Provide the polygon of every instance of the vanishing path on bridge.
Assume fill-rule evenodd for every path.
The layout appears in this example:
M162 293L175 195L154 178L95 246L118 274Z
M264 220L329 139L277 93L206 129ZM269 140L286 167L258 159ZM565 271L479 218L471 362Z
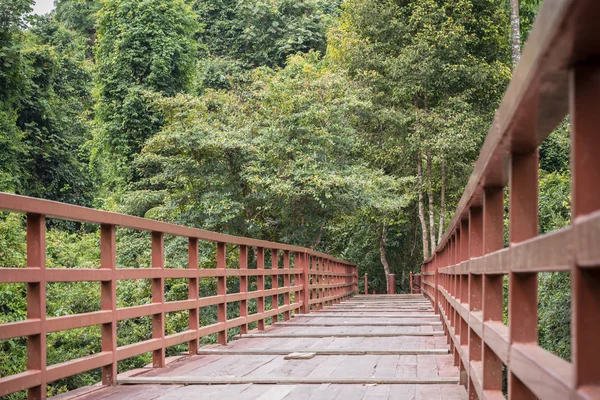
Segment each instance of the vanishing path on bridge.
M85 393L68 393L64 398L90 399L209 399L216 398L239 399L415 399L467 399L466 387L458 384L459 372L449 351L439 316L435 314L430 302L421 295L384 295L380 296L358 296L309 314L297 314L292 321L278 323L264 331L253 331L225 346L217 345L200 348L197 355L176 359L163 368L147 368L135 370L118 376L118 386L85 388Z

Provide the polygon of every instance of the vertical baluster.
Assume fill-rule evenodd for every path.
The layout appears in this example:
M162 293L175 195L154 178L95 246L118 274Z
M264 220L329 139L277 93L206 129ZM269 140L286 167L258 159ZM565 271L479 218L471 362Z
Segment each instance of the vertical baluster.
M244 245L240 245L240 270L244 272L248 271L248 253L247 246ZM240 292L248 294L248 277L245 275L240 275ZM240 317L247 318L248 314L248 310L247 299L245 298L240 301ZM245 323L240 326L240 333L245 335L248 331L248 325L246 321Z
M218 296L223 296L223 300L217 305L218 322L222 328L218 333L218 343L222 345L227 344L227 331L226 324L227 318L226 311L227 313L226 288L226 243L217 243L217 268L221 273L217 278L217 292Z
M483 211L481 207L471 207L469 213L469 258L479 257L483 255ZM477 312L482 311L482 276L480 273L474 274L469 271L468 279L469 281L469 312ZM482 359L482 339L473 329L469 328L469 361L480 362ZM477 399L477 391L473 384L472 376L470 376L468 389L470 399ZM470 371L470 365L465 367Z
M460 261L461 263L468 260L469 256L469 220L464 218L461 222L461 250ZM460 297L461 308L465 308L468 310L469 295L468 272L462 271L459 276L460 282L460 288L461 292ZM460 318L460 338L461 352L466 352L468 348L468 321L459 314ZM469 366L464 364L463 357L460 357L460 361L462 365L461 372L461 383L467 384L467 379L469 372Z
M310 283L315 287L313 288L311 298L316 301L320 299L318 286L319 282L319 257L312 257L311 259L310 268L311 272ZM315 302L311 307L314 309L318 310L320 306L319 302Z
M510 179L509 219L510 225L510 246L536 236L538 231L538 156L537 149L526 153L512 155ZM509 272L509 328L511 344L521 342L537 343L538 335L538 328L537 273L517 273ZM537 398L510 370L509 364L509 398L532 399Z
M290 275L289 271L290 267L290 252L286 249L283 254L283 267L286 272L283 279L283 284L286 288L286 292L284 294L284 306L286 307L286 311L284 313L284 321L290 320L290 310L288 309L290 305Z
M461 239L460 234L460 229L457 229L455 235L454 263L455 269L456 269L460 261L460 243ZM456 301L460 304L460 276L455 271L452 276L453 276L453 295ZM454 322L454 337L456 338L460 333L460 329L461 325L460 320L460 315L457 309L453 307L452 309ZM460 353L459 355L460 348L457 348L457 344L458 343L454 342L454 365L460 368Z
M102 352L112 352L112 361L109 365L102 367L102 383L105 385L115 385L117 376L117 330L116 307L116 230L115 225L101 224L100 249L100 263L101 269L111 270L111 280L101 282L101 310L111 310L111 322L102 324L101 328L102 344Z
M278 249L271 249L271 259L272 279L271 277L272 283L272 289L277 289L279 286L279 275L277 274L278 264ZM274 310L278 309L278 303L279 303L278 299L279 297L277 293L272 296L272 309ZM275 314L272 318L272 323L278 322L278 314Z
M164 267L164 235L160 232L152 232L152 268L161 270L159 278L152 278L152 302L155 304L160 304L160 312L152 315L152 338L160 340L161 344L160 348L153 351L153 367L157 368L165 366L165 356L164 323L165 314L164 311L164 277L162 274Z
M189 310L188 323L188 329L196 331L195 337L188 342L188 351L191 356L197 353L199 336L198 332L199 326L199 310L197 304L194 308ZM195 238L188 238L188 268L197 272L199 267L198 252L198 240ZM199 301L199 288L198 275L197 274L188 279L188 299Z
M265 310L264 306L265 302L264 291L264 272L265 267L264 260L264 248L260 247L257 247L257 268L259 275L257 275L257 289L260 295L257 299L257 311L263 318L264 310ZM265 326L264 318L258 319L258 330L264 330Z
M598 101L600 97L600 72L597 61L584 65L577 65L572 69L570 79L570 110L573 127L571 136L572 144L571 158L572 182L573 219L575 223L576 234L572 245L576 250L582 243L584 248L599 241L597 237L590 237L577 228L577 219L600 209L600 158L597 153L600 148ZM600 371L597 365L600 354L600 343L597 336L600 329L598 317L600 310L600 270L597 265L583 264L577 254L571 270L572 278L571 286L572 294L572 356L574 371L574 386L581 389L585 385L584 392L600 384Z
M306 314L310 313L310 256L306 253L296 253L295 256L297 256L300 261L302 272L302 302L303 302L302 313Z
M39 370L41 375L40 384L29 389L28 394L29 399L46 399L46 393L46 283L45 277L46 261L46 221L45 216L36 214L27 214L27 267L32 268L39 268L40 272L40 281L27 283L27 319L36 319L40 321L40 333L27 337L27 370Z
M484 188L483 227L483 242L484 254L488 254L503 248L504 216L504 196L502 187L496 188ZM489 321L502 322L503 314L503 275L494 275L486 273L483 278L483 321ZM492 349L484 342L483 347L483 374L482 379L483 390L502 391L502 362Z

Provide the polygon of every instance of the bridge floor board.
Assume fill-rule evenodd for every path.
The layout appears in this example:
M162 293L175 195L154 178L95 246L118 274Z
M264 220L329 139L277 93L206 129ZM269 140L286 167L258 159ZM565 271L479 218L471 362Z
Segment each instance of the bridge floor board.
M417 318L387 318L383 309L376 317L350 312L345 315L345 310L361 307L376 308L382 303L382 298L361 296L353 299L350 304L342 303L335 306L337 317L329 318L326 311L317 311L309 316L294 317L289 325L269 327L264 331L254 331L255 336L235 340L226 346L205 346L218 354L185 356L160 369L146 368L132 374L119 376L119 385L76 396L77 400L116 399L149 399L172 400L225 398L230 399L338 399L342 400L365 399L467 399L466 389L457 383L459 374L451 355L443 354L448 348L445 336L407 336L411 334L441 333L441 326L418 325L419 322L429 323L440 321L436 315ZM318 352L314 358L284 360L284 354L273 355L266 352L288 351L293 352ZM394 323L401 320L417 324L413 326L368 326L373 323ZM293 326L294 322L325 322L333 326ZM416 298L395 297L391 304L401 306L405 300L410 305ZM421 302L419 313L434 312L427 303ZM375 337L367 335L401 333L405 336ZM295 335L293 337L260 337L261 334ZM346 326L358 322L366 326ZM367 354L351 354L359 349ZM233 354L219 354L223 349ZM318 353L332 351L334 355Z

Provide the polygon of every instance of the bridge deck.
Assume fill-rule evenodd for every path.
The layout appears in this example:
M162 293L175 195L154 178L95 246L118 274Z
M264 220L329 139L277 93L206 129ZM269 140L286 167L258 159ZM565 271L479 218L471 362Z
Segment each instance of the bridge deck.
M396 295L392 296L357 296L343 303L306 315L296 315L292 322L280 323L264 331L247 334L225 346L202 347L197 355L181 358L160 369L147 368L118 376L120 385L113 387L104 387L82 393L76 398L86 400L106 398L117 399L203 399L216 398L239 399L437 399L467 399L466 389L458 383L458 370L453 364L439 318L433 311L428 301L420 295ZM308 359L286 359L290 353L299 352Z

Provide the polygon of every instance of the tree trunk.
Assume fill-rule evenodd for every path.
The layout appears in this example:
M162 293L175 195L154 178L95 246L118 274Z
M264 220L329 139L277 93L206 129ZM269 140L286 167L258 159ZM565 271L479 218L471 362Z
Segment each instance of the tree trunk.
M423 192L423 180L422 161L422 157L420 149L418 152L417 168L418 190L418 207L419 217L422 229L422 233L423 255L424 259L429 259L429 247L427 227L425 219L424 203Z
M323 221L320 227L318 235L314 242L312 244L311 248L315 249L320 243L322 239L322 235L324 230L324 227L326 222L324 221Z
M444 230L445 206L445 163L446 165L445 159L442 159L441 172L441 190L439 218L439 224L437 244L438 245L440 244Z
M432 161L431 152L430 148L427 148L426 153L428 189L429 220L430 246L431 244L431 256L435 253L436 244L435 231L435 225L434 202L434 196L432 186Z
M512 67L513 71L515 70L519 61L521 56L521 52L520 27L519 4L519 0L510 0L511 11L510 15L511 25L512 59Z
M386 253L386 249L387 243L386 245L387 233L387 226L384 222L382 226L382 231L381 233L379 249L380 253L380 259L383 266L386 278L386 288L389 285L388 280L388 275L391 274L389 264L387 260Z

